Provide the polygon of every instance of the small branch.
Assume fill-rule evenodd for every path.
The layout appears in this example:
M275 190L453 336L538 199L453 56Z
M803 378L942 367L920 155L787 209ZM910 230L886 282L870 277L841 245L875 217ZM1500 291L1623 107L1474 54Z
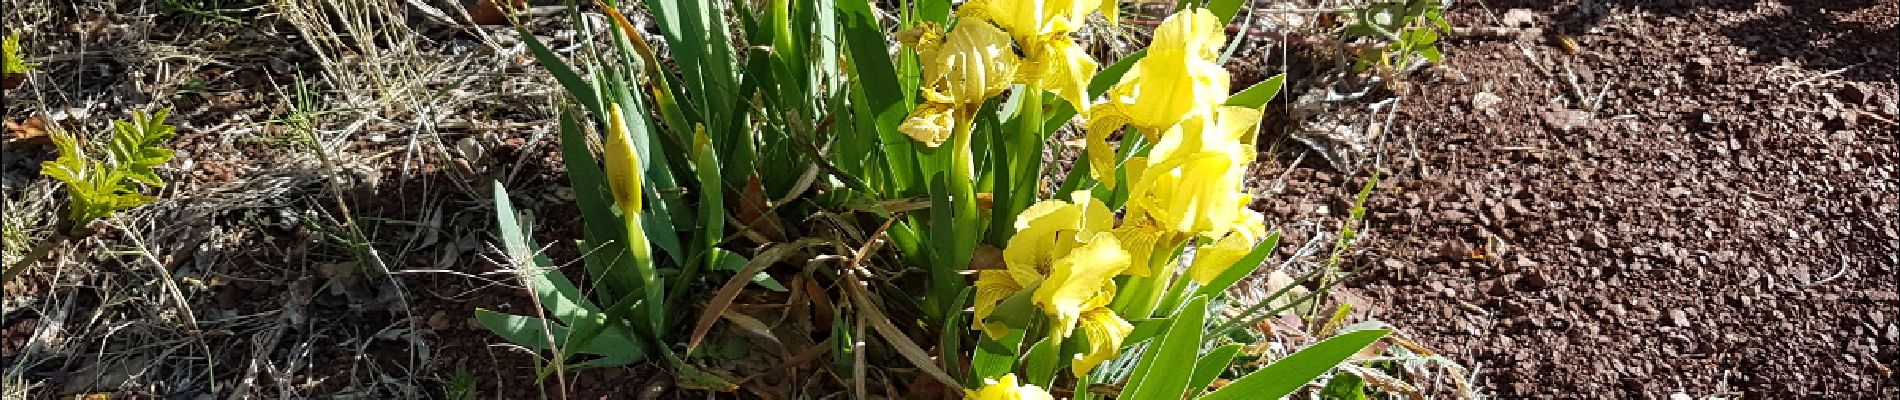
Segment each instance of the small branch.
M54 248L61 247L70 242L70 238L64 235L57 235L47 240L42 242L14 263L8 266L0 276L0 284L7 283L33 266Z

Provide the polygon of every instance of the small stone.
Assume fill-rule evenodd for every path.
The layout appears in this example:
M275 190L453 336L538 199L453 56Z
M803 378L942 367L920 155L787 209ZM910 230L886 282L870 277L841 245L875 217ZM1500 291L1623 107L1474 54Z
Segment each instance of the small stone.
M439 332L449 330L452 324L446 313L442 311L437 311L430 316L427 321L427 325L433 330Z
M1464 242L1459 240L1451 240L1443 243L1440 247L1439 256L1441 260L1448 261L1455 261L1465 259L1471 255L1470 246Z
M1392 271L1402 271L1406 268L1404 262L1395 258L1387 258L1382 261L1382 266L1386 269Z
M1869 97L1865 89L1858 84L1849 83L1843 86L1836 96L1842 102L1853 104L1863 104Z
M1672 309L1669 313L1670 320L1673 326L1684 327L1689 326L1690 322L1686 311L1682 309Z
M1541 290L1548 286L1549 282L1547 278L1540 272L1531 271L1526 273L1517 280L1517 286L1522 289L1528 291L1536 291Z
M1472 96L1471 101L1471 107L1476 111L1488 111L1498 104L1504 102L1503 98L1489 92L1480 92Z
M1584 245L1590 249L1606 249L1610 247L1610 239L1600 230L1590 230L1585 238Z
M1507 282L1503 279L1498 279L1493 282L1487 292L1488 293L1494 296L1506 296L1511 294L1513 290Z
M1536 24L1538 13L1529 9L1518 8L1508 10L1501 15L1500 20L1503 25L1508 27L1523 28L1533 26Z

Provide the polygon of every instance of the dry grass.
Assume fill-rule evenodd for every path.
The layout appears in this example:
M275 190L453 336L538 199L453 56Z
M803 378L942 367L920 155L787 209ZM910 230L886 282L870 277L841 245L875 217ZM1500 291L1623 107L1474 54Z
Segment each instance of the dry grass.
M21 32L28 59L41 65L23 88L7 91L6 118L40 117L52 128L96 136L107 121L135 109L180 108L180 158L160 172L172 184L152 192L160 202L113 217L109 233L79 239L54 250L6 288L4 309L9 342L22 332L21 346L7 348L0 398L27 398L97 392L143 395L432 397L436 380L456 370L432 363L431 333L412 310L407 280L437 280L460 261L471 264L487 220L467 216L484 212L465 202L492 180L513 181L533 177L534 160L498 158L492 144L525 135L530 149L548 129L511 121L544 119L552 85L525 66L524 52L506 36L442 26L444 12L394 0L279 0L248 11L239 23L208 21L164 8L164 1L106 1L4 0L4 24ZM0 261L9 266L51 236L63 194L36 173L39 154L9 144L4 190L5 217ZM418 258L448 259L440 268L420 268L409 261ZM227 299L232 290L266 297Z

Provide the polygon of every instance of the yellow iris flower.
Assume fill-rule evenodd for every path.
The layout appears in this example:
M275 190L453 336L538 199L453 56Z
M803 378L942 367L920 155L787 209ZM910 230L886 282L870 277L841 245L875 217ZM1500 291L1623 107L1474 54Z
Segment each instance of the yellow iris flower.
M1104 204L1078 192L1073 203L1052 199L1036 203L1019 214L1016 223L1017 232L1006 245L1003 252L1006 270L987 270L978 272L974 305L976 329L983 330L994 338L1000 338L1009 328L985 320L1004 299L1026 288L1042 283L1046 288L1068 284L1078 270L1087 269L1073 267L1077 262L1114 270L1107 275L1112 277L1128 265L1123 251L1118 262L1114 255L1121 250L1110 236L1105 243L1093 243L1113 227L1114 217ZM1099 290L1103 285L1097 284L1092 287L1077 287L1069 290ZM1063 273L1064 281L1048 282L1059 271Z
M1191 116L1162 135L1148 157L1131 160L1127 170L1132 180L1128 207L1153 220L1157 226L1179 233L1218 238L1232 230L1252 198L1240 190L1247 166L1254 159L1253 130L1261 115L1258 110L1239 107L1220 107L1217 112L1200 113Z
M905 134L934 148L949 139L956 129L967 129L969 119L983 102L1007 89L1017 76L1020 59L1011 47L1009 35L986 21L964 21L946 35L936 35L934 24L923 27L924 31L905 35L916 38L922 64L922 95L924 103L916 108L900 128Z
M994 338L1005 337L1010 327L986 320L1004 299L1031 287L1030 299L1051 321L1051 335L1061 340L1080 330L1088 348L1071 363L1078 374L1085 373L1096 365L1119 354L1121 342L1133 329L1131 325L1106 307L1114 299L1115 287L1112 279L1132 265L1130 256L1112 232L1115 215L1103 204L1078 191L1072 203L1059 200L1046 200L1033 205L1017 216L1017 231L1004 250L1006 270L979 271L974 304L975 328Z
M1036 42L1039 37L1066 34L1082 26L1087 16L1101 6L1102 0L972 0L961 6L958 11L961 16L986 19L1012 34L1019 43Z
M1151 259L1156 251L1163 246L1172 246L1182 236L1158 225L1153 218L1147 217L1144 210L1134 207L1129 207L1123 224L1112 232L1123 245L1124 249L1130 253L1132 266L1123 273L1134 276L1151 276L1153 272L1150 266ZM1142 157L1131 161L1131 165L1136 162L1143 162Z
M1032 295L1031 300L1053 319L1052 331L1056 337L1066 338L1073 332L1083 312L1105 306L1112 300L1113 278L1121 274L1130 264L1129 254L1120 247L1120 243L1109 233L1102 232L1089 239L1087 243L1054 262L1047 277Z
M1079 112L1086 114L1091 109L1086 90L1087 85L1097 71L1098 65L1087 52L1066 36L1060 36L1059 38L1043 42L1041 51L1032 54L1032 62L1040 67L1040 73L1036 78L1039 85L1068 102Z
M1177 12L1159 25L1146 55L1134 63L1119 83L1109 90L1106 98L1089 114L1088 137L1091 172L1106 185L1114 186L1113 150L1105 140L1124 125L1132 125L1152 141L1163 132L1192 115L1219 106L1227 97L1230 84L1228 74L1217 61L1220 47L1225 41L1224 24L1204 8Z
M1078 111L1086 112L1090 106L1085 90L1088 82L1097 71L1098 65L1068 34L1081 27L1088 15L1103 7L1103 0L973 0L962 5L958 10L961 17L987 20L1011 34L1012 39L1020 46L1032 68L1024 69L1022 83L1036 84L1070 102Z
M965 390L965 398L973 400L1054 400L1053 396L1043 389L1032 384L1019 384L1015 374L1006 374L994 380L986 380L986 386L976 390Z

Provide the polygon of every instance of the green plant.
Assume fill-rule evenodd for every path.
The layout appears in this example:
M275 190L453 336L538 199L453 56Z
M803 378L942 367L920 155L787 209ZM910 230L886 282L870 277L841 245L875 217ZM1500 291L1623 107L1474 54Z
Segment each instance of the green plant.
M451 400L470 400L479 398L479 393L475 386L476 382L473 373L464 368L456 371L444 384L444 397Z
M901 358L945 386L975 388L1008 381L1008 391L1129 379L1130 398L1169 398L1199 391L1238 354L1238 345L1222 342L1235 322L1206 323L1228 288L1257 269L1278 244L1242 186L1263 108L1284 86L1284 75L1236 92L1217 59L1226 42L1223 28L1244 2L1224 0L1189 5L1160 26L1153 46L1103 67L1069 36L1108 1L1044 2L1032 0L920 1L899 5L896 26L884 26L869 0L774 0L763 3L660 0L646 4L666 45L666 58L609 1L599 4L610 25L591 25L575 11L575 29L590 40L565 60L524 29L522 41L568 93L560 111L561 146L585 228L580 242L587 282L568 282L540 252L498 184L495 196L503 243L540 306L535 317L480 311L477 318L509 341L550 353L550 367L612 365L653 360L669 368L691 387L731 389L732 383L693 365L697 346L739 290L754 281L771 291L766 268L782 259L844 260L803 274L806 291L834 288L844 300L830 310L835 375L862 378L867 364ZM1240 387L1298 387L1383 334L1366 331L1316 345ZM1079 120L1086 123L1088 155L1059 182L1045 182L1044 154L1054 131ZM720 271L737 271L707 304L690 331L683 330L689 292L722 280ZM1133 374L1094 368L1146 346ZM868 326L887 346L856 345ZM787 221L826 221L816 229ZM873 252L886 238L894 252ZM1197 357L1212 342L1216 357Z
M69 199L68 220L76 230L82 229L93 221L156 200L140 192L145 187L161 187L165 184L153 168L172 159L174 153L163 145L175 135L175 128L164 123L170 110L162 110L151 116L137 110L131 121L114 121L110 142L103 146L85 146L77 136L57 131L51 135L59 153L58 159L42 163L41 173L64 183Z
M572 62L562 59L524 30L521 35L534 54L568 92L571 102L561 106L561 142L568 173L586 227L581 241L591 294L547 271L551 263L524 250L537 247L514 244L511 258L531 267L524 275L555 319L483 313L477 314L489 327L518 344L555 351L553 366L565 365L575 353L597 356L574 366L616 365L653 359L662 362L690 387L729 389L731 384L688 363L693 343L683 353L673 348L682 338L688 292L717 281L707 273L733 270L752 263L734 251L720 248L730 240L729 219L741 222L743 232L783 240L787 229L773 217L771 207L741 193L794 191L802 174L758 166L799 165L823 124L814 119L822 109L840 104L842 97L824 89L843 81L836 67L811 72L813 61L786 52L794 46L813 46L816 53L835 55L835 41L813 40L793 45L790 33L836 30L827 17L835 10L805 2L795 9L781 0L768 9L749 9L745 3L663 1L647 5L662 29L672 59L680 69L675 76L611 2L599 4L613 18L608 26L589 25L577 17L575 25L583 34L608 36L608 44L586 46ZM783 47L742 55L733 48L724 28L727 16L736 16L747 39L772 42L775 34ZM522 229L507 212L502 217L504 240ZM754 271L744 277L768 288L778 284ZM497 187L497 204L505 204L505 193ZM727 197L748 201L728 207ZM776 112L762 112L761 104L771 105Z
M1389 41L1385 45L1361 53L1354 65L1355 71L1364 72L1370 70L1387 73L1410 66L1415 56L1431 63L1438 63L1443 57L1437 46L1440 35L1451 31L1448 22L1442 17L1443 5L1440 0L1402 0L1378 3L1364 8L1349 10L1355 21L1345 29L1347 38L1369 37Z
M35 65L25 62L21 53L20 42L20 36L16 33L8 33L0 42L0 72L9 75L25 73L36 67Z
M574 366L622 365L644 360L650 351L651 342L637 339L631 326L602 323L626 317L626 307L620 303L608 308L617 314L612 318L555 269L550 259L537 252L541 247L530 241L530 228L520 221L505 189L498 184L494 186L497 222L500 226L503 249L510 260L526 269L520 273L533 296L546 310L542 317L515 316L477 309L476 317L485 326L513 342L532 349L556 351L558 356L552 361L557 365L568 362L565 358L578 354L596 355L602 358L580 362Z

